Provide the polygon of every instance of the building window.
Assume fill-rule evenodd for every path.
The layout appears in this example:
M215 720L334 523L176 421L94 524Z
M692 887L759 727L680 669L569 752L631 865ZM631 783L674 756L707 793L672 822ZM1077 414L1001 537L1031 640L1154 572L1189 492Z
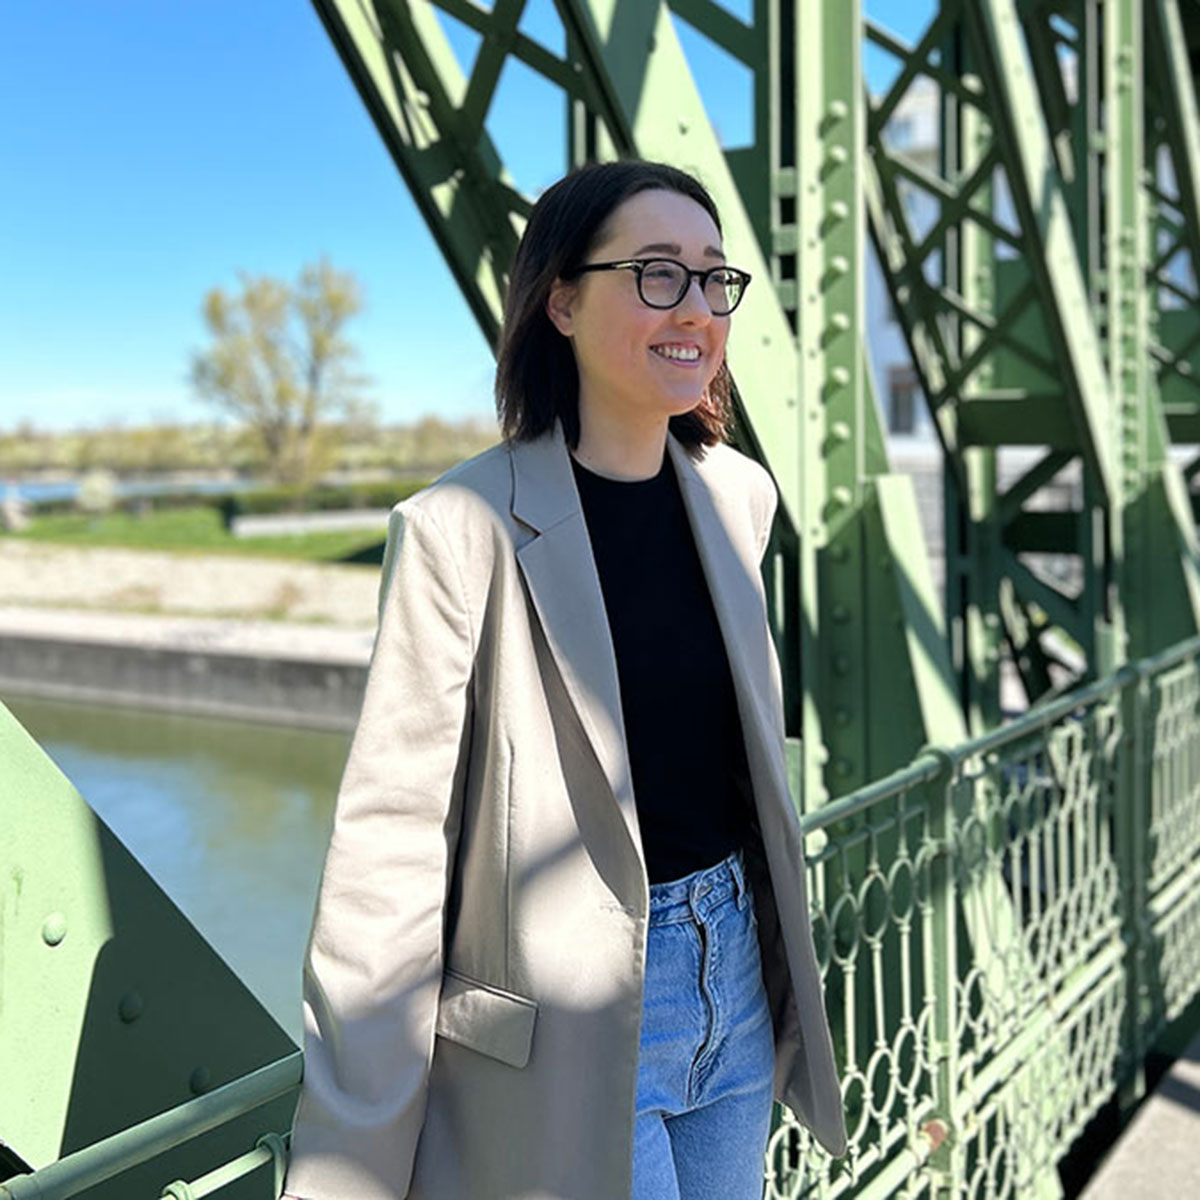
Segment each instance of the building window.
M919 393L919 384L915 372L911 366L891 366L888 372L888 425L890 434L906 435L914 433L916 424L916 409Z

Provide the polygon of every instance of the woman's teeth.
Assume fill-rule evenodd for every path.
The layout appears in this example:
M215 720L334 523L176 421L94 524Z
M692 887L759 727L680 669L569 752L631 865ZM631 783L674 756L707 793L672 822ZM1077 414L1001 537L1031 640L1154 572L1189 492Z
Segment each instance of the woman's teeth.
M689 362L696 361L700 356L700 351L698 347L656 346L651 346L653 351L661 356L675 360Z

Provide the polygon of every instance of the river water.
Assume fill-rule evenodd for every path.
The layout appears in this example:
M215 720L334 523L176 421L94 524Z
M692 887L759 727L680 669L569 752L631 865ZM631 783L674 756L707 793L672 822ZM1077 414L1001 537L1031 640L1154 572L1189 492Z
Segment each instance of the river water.
M102 818L296 1041L301 1036L300 973L337 786L348 747L348 736L140 711L5 697L5 703Z

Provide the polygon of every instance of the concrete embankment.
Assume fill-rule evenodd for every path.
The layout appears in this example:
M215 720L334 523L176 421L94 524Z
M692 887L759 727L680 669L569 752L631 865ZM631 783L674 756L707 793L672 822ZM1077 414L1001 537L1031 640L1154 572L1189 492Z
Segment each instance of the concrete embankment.
M358 713L373 637L378 587L378 568L222 556L57 546L0 538L0 696L26 695L127 705L339 730L352 729Z
M0 607L0 698L21 695L137 707L333 730L352 730L359 710L372 643L371 631L325 629L275 623L82 613Z

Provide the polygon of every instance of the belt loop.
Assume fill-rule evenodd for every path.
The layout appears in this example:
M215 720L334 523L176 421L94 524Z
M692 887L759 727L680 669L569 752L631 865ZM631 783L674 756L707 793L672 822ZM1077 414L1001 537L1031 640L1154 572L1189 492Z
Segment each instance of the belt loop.
M743 850L737 849L732 861L732 871L734 876L736 889L736 900L739 911L744 910L747 889L743 856Z

